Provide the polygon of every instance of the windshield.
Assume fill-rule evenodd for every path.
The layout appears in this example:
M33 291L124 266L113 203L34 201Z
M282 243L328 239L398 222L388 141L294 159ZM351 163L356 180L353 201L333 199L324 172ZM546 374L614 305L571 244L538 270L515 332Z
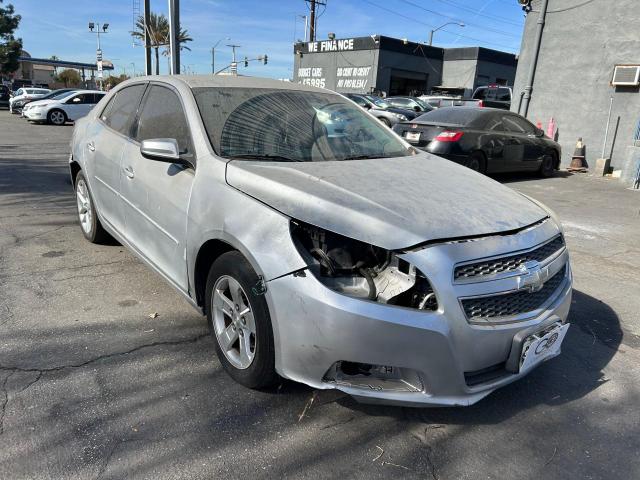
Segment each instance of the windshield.
M74 92L66 91L64 92L59 93L55 94L51 94L53 95L49 96L49 99L53 99L56 100L64 98L71 95Z
M375 105L379 108L386 109L390 107L391 105L380 98L378 97L367 95L366 98Z
M224 158L262 159L272 161L297 161L301 162L343 160L404 156L414 154L414 149L406 146L384 125L371 118L352 102L337 94L291 90L202 87L193 89L197 103L214 150Z

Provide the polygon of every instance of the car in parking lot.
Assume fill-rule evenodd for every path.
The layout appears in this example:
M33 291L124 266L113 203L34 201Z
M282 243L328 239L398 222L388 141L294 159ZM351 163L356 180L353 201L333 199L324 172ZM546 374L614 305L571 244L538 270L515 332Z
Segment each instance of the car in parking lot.
M91 242L102 242L113 236L159 273L198 310L207 316L220 364L235 380L251 389L271 385L281 376L322 389L337 388L362 400L415 406L471 405L495 390L528 374L535 366L560 354L571 297L571 269L560 223L545 206L469 169L414 148L340 94L313 87L265 79L229 76L155 76L134 78L118 85L74 128L70 166L82 234Z
M391 127L401 121L411 120L418 115L412 110L393 107L383 99L371 95L361 94L346 93L345 96L366 110L387 126Z
M478 87L474 92L472 96L473 99L481 102L483 107L498 108L508 110L511 108L512 96L512 89L511 87L492 84L493 85L482 86Z
M434 109L434 107L418 98L414 97L393 96L391 97L386 97L385 100L388 104L392 105L393 107L406 109L411 110L419 114L428 112Z
M75 121L88 114L93 107L105 96L105 92L90 90L75 90L63 93L48 99L35 101L30 104L23 114L29 121L41 123L45 122L54 125L63 125L69 121Z
M65 88L61 89L58 89L51 91L47 94L38 98L36 101L41 101L50 99L55 98L60 98L65 95L71 92L78 90L77 88ZM30 102L25 104L21 111L21 116L25 116L24 114L25 110L28 110L31 103L34 102Z
M23 87L18 89L10 99L9 102L9 109L11 113L18 113L23 107L23 106L32 101L48 94L52 91L48 89L38 88Z
M500 109L465 107L444 107L418 117L410 122L402 122L394 127L394 131L416 147L466 166L482 173L489 173L523 171L537 171L543 176L552 176L559 167L562 149L558 143L545 136L543 131L518 114Z

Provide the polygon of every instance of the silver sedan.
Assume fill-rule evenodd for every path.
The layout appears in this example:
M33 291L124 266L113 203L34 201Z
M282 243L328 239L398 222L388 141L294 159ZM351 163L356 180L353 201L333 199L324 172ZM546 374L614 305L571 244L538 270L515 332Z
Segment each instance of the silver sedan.
M250 388L266 387L284 377L321 389L337 388L363 401L420 406L473 404L499 387L519 379L541 363L558 355L568 324L572 276L561 227L548 208L480 174L414 148L346 98L326 90L272 80L227 76L139 77L115 87L74 129L70 166L82 234L91 242L102 242L113 236L172 284L192 306L207 316L220 362L233 379Z

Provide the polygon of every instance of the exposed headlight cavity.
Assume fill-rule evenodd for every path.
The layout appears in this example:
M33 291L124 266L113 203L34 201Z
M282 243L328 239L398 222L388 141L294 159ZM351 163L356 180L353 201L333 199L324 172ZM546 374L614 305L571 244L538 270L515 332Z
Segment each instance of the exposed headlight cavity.
M416 267L401 259L393 252L330 232L323 229L293 220L291 224L292 237L299 251L310 265L309 270L324 284L333 290L353 297L370 299L383 303L425 310L436 310L438 306L435 294L427 278Z

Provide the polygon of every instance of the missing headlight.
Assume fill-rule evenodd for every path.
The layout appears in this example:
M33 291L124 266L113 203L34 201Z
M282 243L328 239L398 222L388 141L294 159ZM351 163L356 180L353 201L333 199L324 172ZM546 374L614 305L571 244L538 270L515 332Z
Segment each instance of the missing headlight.
M425 310L434 310L438 308L435 294L427 278L416 267L401 259L393 252L304 223L292 221L291 226L292 237L297 248L310 265L309 269L323 284L335 291L358 298L365 298L383 303Z

